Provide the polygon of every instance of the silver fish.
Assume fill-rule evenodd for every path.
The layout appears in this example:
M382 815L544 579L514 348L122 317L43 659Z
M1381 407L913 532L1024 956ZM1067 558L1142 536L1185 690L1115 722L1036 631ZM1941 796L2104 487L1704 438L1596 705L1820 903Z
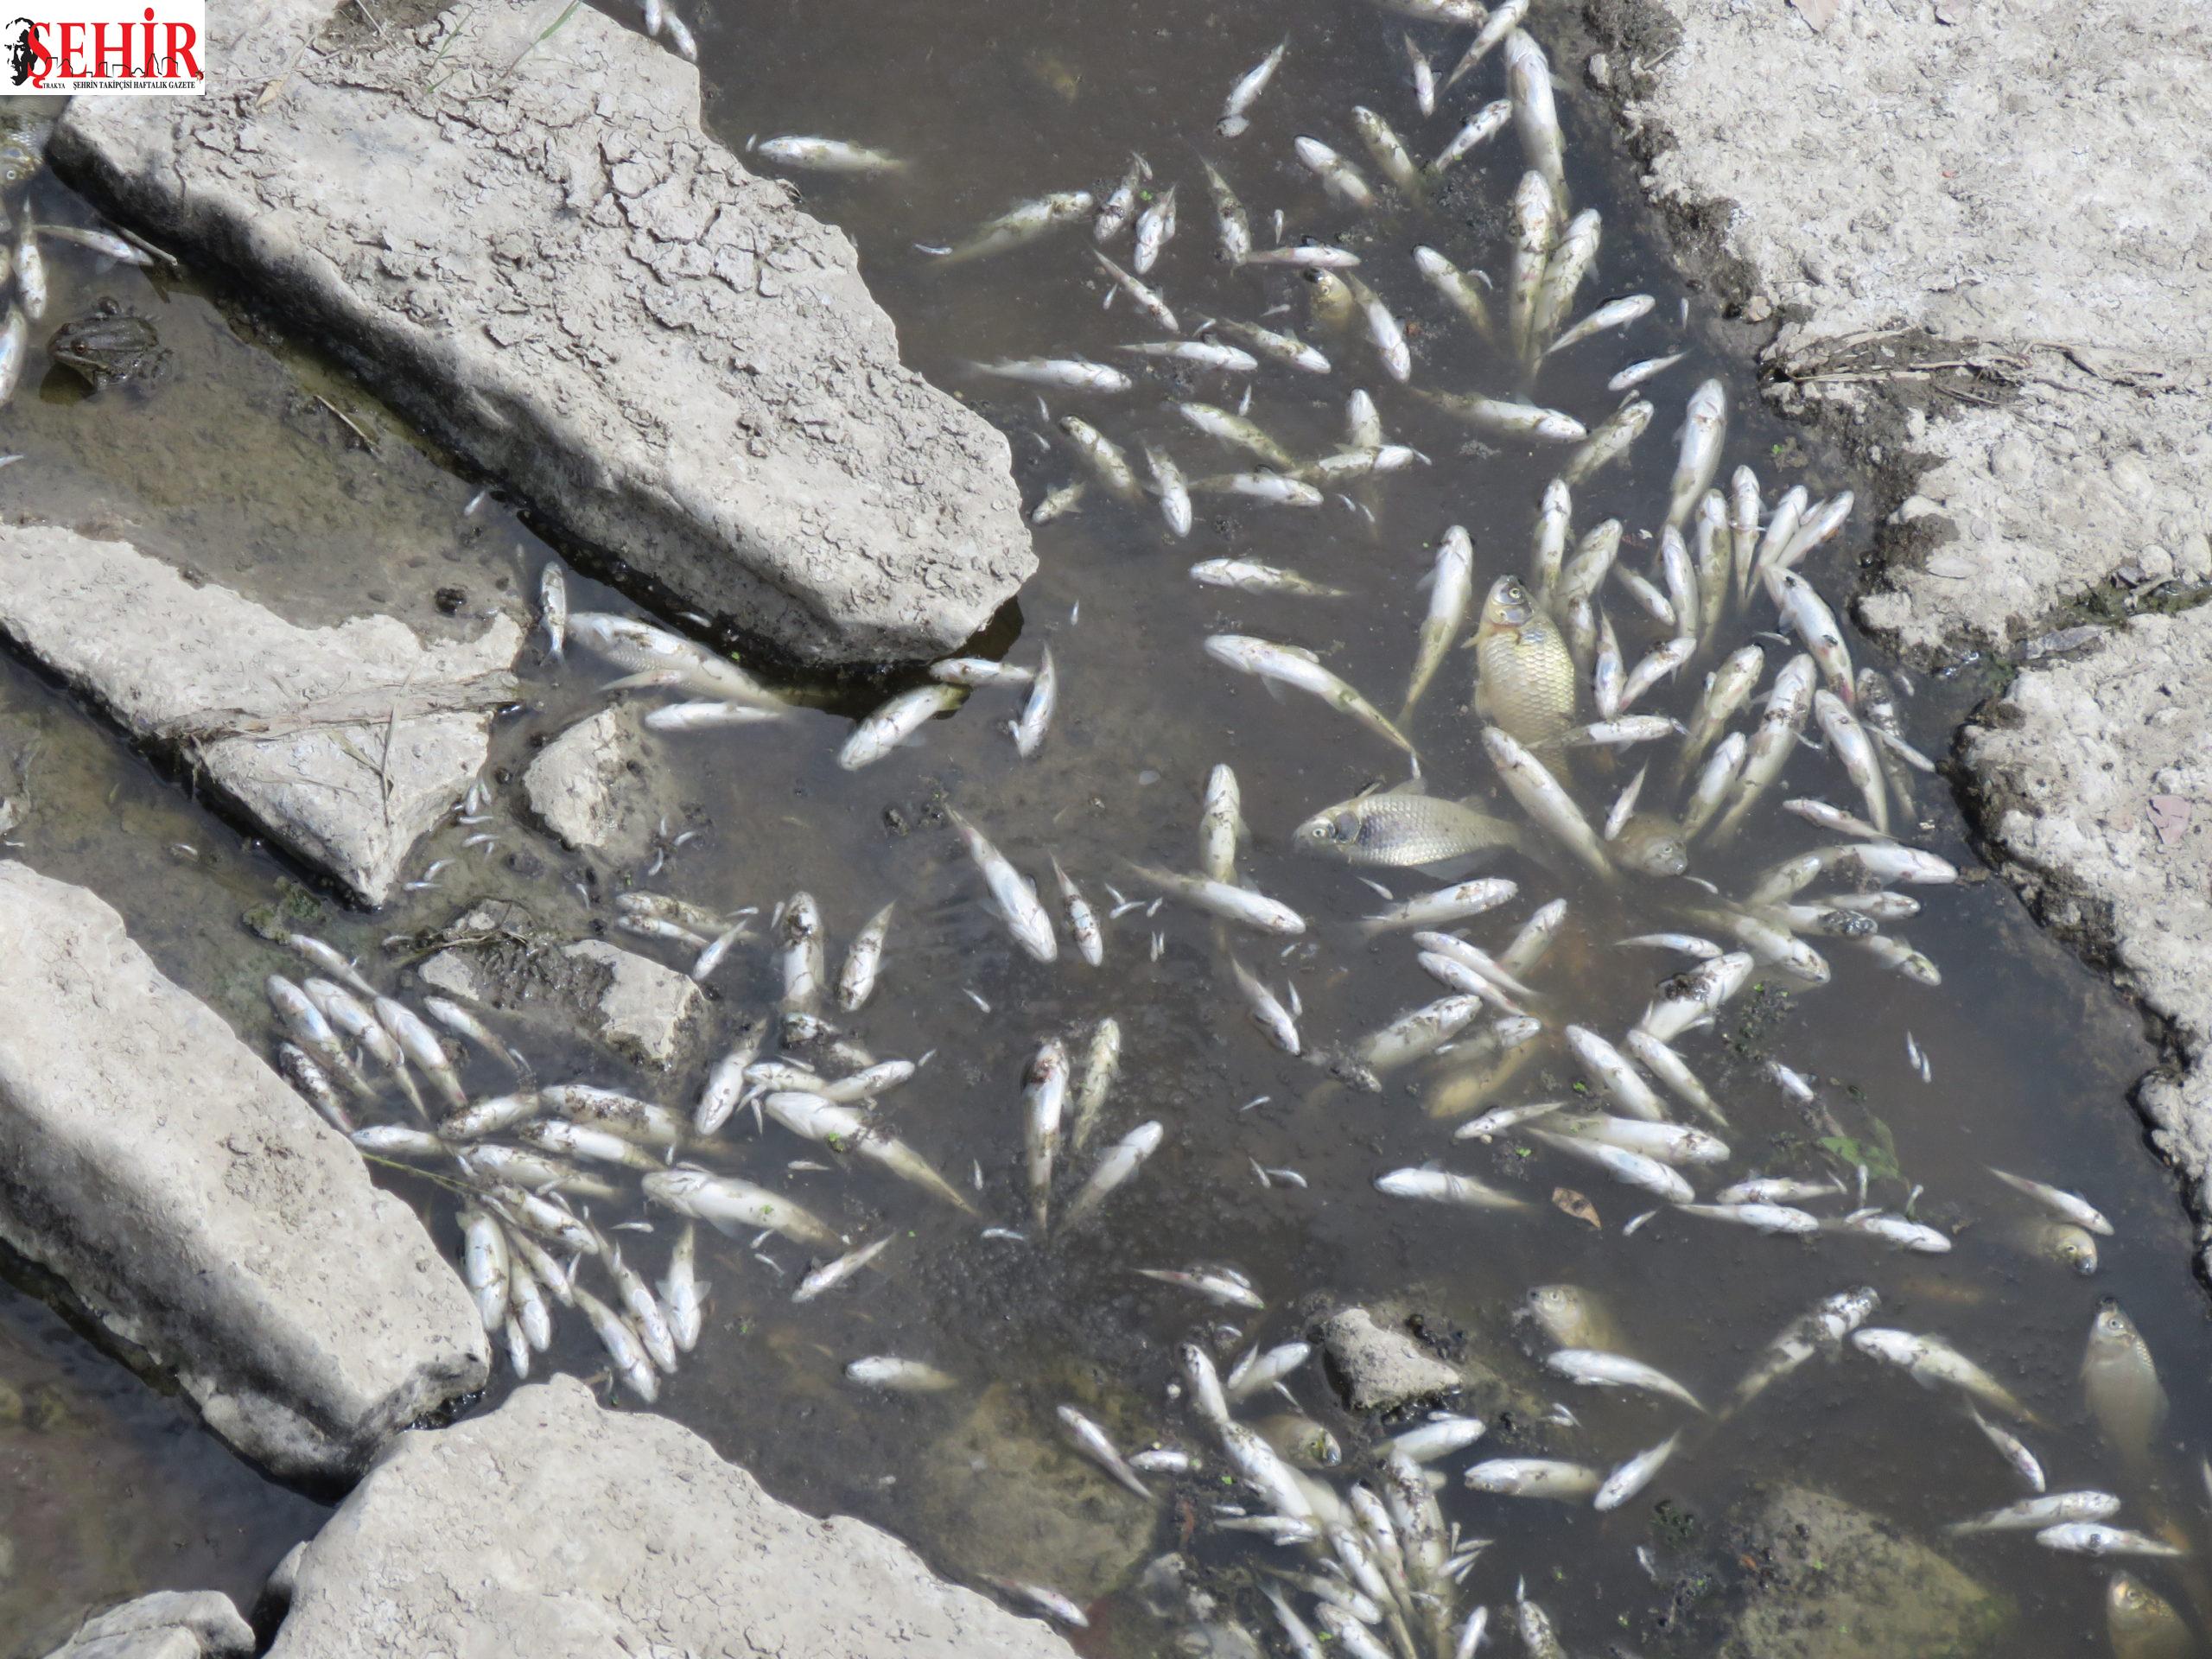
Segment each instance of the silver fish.
M1662 1441L1620 1463L1607 1476L1593 1498L1593 1508L1606 1512L1624 1504L1646 1487L1671 1457L1680 1443L1681 1433L1679 1430Z
M1065 1046L1054 1038L1042 1044L1025 1074L1024 1103L1025 1169L1033 1219L1040 1234L1047 1225L1052 1167L1058 1149L1069 1079L1069 1065Z
M1413 257L1418 270L1437 292L1486 340L1493 338L1494 326L1486 298L1478 283L1433 248L1423 246L1415 248Z
M546 657L550 660L559 660L565 643L569 610L565 578L560 564L550 562L542 572L539 588L541 624L547 636Z
M1473 551L1471 538L1463 526L1452 525L1446 531L1429 578L1431 588L1429 607L1419 631L1416 658L1398 721L1403 725L1465 626L1471 596Z
M1122 449L1090 423L1072 415L1061 417L1057 427L1097 485L1118 500L1133 505L1141 502L1142 492L1130 462Z
M1227 588L1250 594L1279 594L1309 597L1339 598L1347 596L1346 590L1318 583L1295 572L1252 560L1218 558L1193 564L1189 574L1202 585Z
M1997 1531L2038 1530L2065 1522L2104 1521L2119 1513L2121 1499L2111 1493L2084 1490L2047 1494L2027 1498L1948 1526L1945 1530L1956 1535Z
M934 256L940 264L950 264L994 255L1027 245L1093 212L1095 200L1089 191L1060 192L1018 204L979 226L968 238Z
M1363 211L1374 206L1374 191L1355 167L1337 151L1312 137L1301 136L1294 140L1294 149L1300 160L1314 174L1329 196L1339 205Z
M883 151L845 141L809 136L782 136L747 143L747 150L774 163L800 170L849 175L871 175L904 171L908 163Z
M1171 185L1144 207L1137 219L1132 261L1134 270L1140 276L1147 275L1177 229L1176 188Z
M1317 655L1302 648L1281 645L1248 636L1219 634L1208 637L1204 648L1212 658L1240 671L1305 691L1325 701L1410 755L1414 746L1378 709L1319 663Z
M1188 536L1193 524L1193 511L1188 487L1180 469L1165 450L1147 441L1141 447L1153 483L1154 491L1160 501L1163 518L1171 533L1179 539Z
M1666 524L1678 530L1688 523L1691 513L1709 488L1718 467L1720 449L1726 435L1727 409L1725 388L1717 378L1700 383L1688 400L1677 462L1670 486Z
M1652 296L1639 294L1622 297L1603 304L1560 334L1546 349L1546 355L1561 351L1606 330L1625 327L1649 314L1656 303ZM1649 405L1643 404L1645 423L1649 419Z
M1035 888L974 825L955 810L947 807L946 814L984 879L992 906L1023 950L1035 960L1050 963L1058 958L1058 946L1049 916L1039 899Z
M1512 106L1510 99L1499 99L1484 106L1470 118L1427 164L1427 171L1432 178L1440 178L1471 151L1503 130L1511 118Z
M1103 252L1093 250L1093 257L1122 293L1159 327L1170 334L1180 333L1180 326L1175 314L1160 294L1132 273L1122 268ZM1102 369L1101 373L1118 376L1118 371ZM1128 377L1120 376L1126 385Z
M1529 1201L1471 1176L1458 1174L1432 1167L1398 1169L1375 1178L1376 1189L1389 1196L1478 1209L1523 1211L1533 1207Z
M1570 455L1561 468L1561 476L1569 486L1578 485L1592 473L1622 456L1648 426L1654 415L1653 405L1640 398L1625 404L1590 432L1586 440Z
M1059 391L1110 395L1128 391L1134 384L1129 376L1116 368L1079 359L1027 359L972 362L969 366L976 373L1022 384Z
M1555 778L1533 753L1500 728L1484 727L1481 736L1486 753L1508 791L1529 817L1602 879L1613 880L1615 872L1604 847L1575 803Z
M1516 29L1509 35L1503 47L1515 124L1529 165L1545 180L1560 212L1567 204L1562 137L1552 92L1551 67L1542 48L1524 30Z
M931 1393L946 1391L959 1386L959 1379L925 1362L890 1356L870 1356L855 1359L845 1366L844 1376L857 1386L895 1393Z
M836 1232L809 1211L780 1194L734 1177L681 1166L646 1175L641 1185L646 1198L664 1207L708 1224L728 1236L739 1236L764 1228L773 1230L795 1243L817 1249L838 1243Z
M1147 884L1197 908L1264 931L1282 936L1296 936L1305 932L1305 918L1287 906L1249 889L1203 877L1196 877L1132 862L1127 868Z
M2189 1554L2184 1548L2133 1530L2093 1522L2069 1522L2037 1531L2035 1541L2047 1548L2101 1559L2114 1555L2130 1555L2177 1560Z
M1147 1160L1157 1151L1164 1138L1164 1127L1157 1121L1149 1121L1136 1127L1103 1155L1094 1171L1071 1201L1063 1217L1062 1228L1075 1226L1096 1211L1106 1198L1133 1178Z
M795 1289L791 1299L795 1304L805 1304L849 1282L884 1252L896 1240L897 1234L889 1234L869 1243L855 1249L807 1273Z
M1128 166L1116 188L1098 207L1094 224L1094 240L1102 246L1114 241L1128 225L1136 210L1139 192L1152 175L1152 170L1142 156L1132 152Z
M1675 1400L1702 1414L1707 1410L1686 1387L1649 1365L1617 1353L1597 1350L1560 1349L1546 1357L1546 1368L1570 1381L1584 1386L1613 1389L1630 1389L1656 1393Z
M1243 450L1265 464L1287 473L1295 470L1298 463L1287 449L1247 418L1199 402L1178 402L1172 406L1190 425L1221 442Z
M1227 99L1215 130L1224 137L1234 138L1249 129L1249 111L1271 81L1287 51L1288 41L1286 38L1235 84Z
M1254 255L1249 219L1243 205L1223 175L1203 157L1201 161L1215 214L1217 244L1224 262L1233 269L1248 262Z
M1465 1471L1464 1483L1470 1490L1502 1496L1577 1502L1592 1496L1604 1483L1604 1471L1580 1464L1532 1457L1487 1460L1472 1465Z

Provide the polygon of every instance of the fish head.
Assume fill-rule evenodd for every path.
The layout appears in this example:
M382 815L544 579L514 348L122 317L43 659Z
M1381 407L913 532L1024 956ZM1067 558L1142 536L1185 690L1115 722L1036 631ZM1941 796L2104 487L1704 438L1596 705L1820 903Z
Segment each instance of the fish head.
M2145 1349L2142 1338L2115 1298L2107 1296L2101 1300L2093 1322L2089 1342L2092 1351L2109 1357Z
M2083 1229L2068 1227L2060 1230L2049 1242L2050 1253L2054 1259L2082 1275L2094 1274L2099 1264L2095 1240Z
M1363 826L1358 814L1347 804L1327 809L1302 822L1293 833L1293 845L1302 852L1328 854L1358 843Z
M1534 599L1518 578L1509 575L1499 578L1490 589L1483 607L1481 626L1485 632L1515 632L1529 625L1537 614Z

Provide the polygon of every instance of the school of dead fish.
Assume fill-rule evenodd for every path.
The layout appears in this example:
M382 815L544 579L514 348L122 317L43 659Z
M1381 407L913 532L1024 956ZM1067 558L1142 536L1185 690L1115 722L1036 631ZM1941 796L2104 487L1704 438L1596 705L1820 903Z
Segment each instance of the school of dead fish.
M1955 1238L1899 1205L1869 1204L1869 1173L1764 1177L1737 1157L1746 1120L1785 1113L1840 1136L1815 1082L1771 1061L1772 1098L1722 1102L1700 1075L1724 1010L1756 984L1817 991L1840 951L1929 986L1940 970L1896 928L1959 873L1915 846L1915 775L1933 768L1904 739L1892 679L1853 662L1834 612L1800 568L1848 522L1851 498L1769 493L1748 466L1719 484L1730 413L1717 380L1688 396L1669 494L1651 528L1575 522L1576 490L1628 454L1660 416L1643 392L1681 354L1634 360L1612 377L1618 408L1580 416L1538 397L1547 364L1649 315L1648 296L1587 302L1602 240L1596 212L1572 213L1549 64L1522 25L1527 1L1391 0L1405 18L1406 111L1354 111L1348 143L1301 133L1290 147L1327 213L1418 214L1444 175L1511 128L1527 166L1510 199L1510 259L1494 278L1424 245L1397 270L1319 237L1262 238L1220 156L1198 156L1194 192L1135 156L1111 189L1051 192L924 254L954 265L1062 236L1071 274L1103 275L1133 319L1123 364L1046 353L976 361L977 376L1068 399L1123 399L1163 373L1188 447L1116 438L1110 414L1055 420L1072 474L1031 515L1157 512L1170 538L1192 532L1194 496L1372 514L1366 493L1432 459L1390 439L1376 398L1350 391L1342 448L1301 458L1252 412L1268 374L1382 376L1488 444L1524 444L1548 467L1526 558L1487 572L1462 527L1440 532L1402 687L1356 689L1295 642L1216 632L1200 648L1221 671L1313 699L1367 734L1406 781L1317 808L1289 836L1299 853L1400 879L1372 908L1329 919L1409 958L1443 993L1375 1030L1320 1033L1328 1016L1268 984L1267 951L1309 932L1308 918L1253 885L1236 777L1217 766L1205 782L1190 866L1026 872L999 850L978 808L945 814L1013 950L1065 973L1128 949L1113 924L1171 906L1206 918L1221 982L1283 1053L1312 1062L1319 1091L1403 1092L1435 1127L1435 1160L1374 1177L1383 1198L1456 1207L1478 1226L1513 1226L1541 1207L1449 1164L1454 1147L1508 1139L1646 1205L1618 1236L1669 1221L1813 1242L1807 1307L1738 1377L1688 1384L1635 1358L1596 1294L1567 1284L1536 1287L1515 1312L1558 1384L1648 1395L1675 1426L1590 1463L1476 1450L1490 1424L1440 1411L1351 1458L1295 1405L1309 1344L1258 1337L1270 1304L1253 1280L1227 1263L1130 1264L1210 1321L1176 1350L1157 1440L1127 1451L1073 1405L1058 1411L1068 1444L1106 1479L1152 1500L1198 1473L1235 1484L1207 1519L1271 1548L1263 1600L1289 1653L1468 1659L1507 1624L1532 1656L1566 1653L1551 1614L1521 1586L1473 1587L1486 1542L1445 1516L1440 1491L1618 1509L1684 1459L1726 1448L1728 1422L1815 1359L1898 1373L1943 1397L2014 1473L2025 1495L1952 1530L2082 1557L2158 1561L2190 1548L2171 1522L2131 1526L2111 1491L2048 1489L2028 1406L1939 1332L1883 1326L1879 1291L1855 1282L1866 1246L1943 1254ZM733 915L642 890L619 896L617 925L709 980L735 949L772 952L782 995L745 1018L696 1100L674 1105L585 1082L544 1083L475 1008L434 996L418 1015L317 939L292 935L302 976L270 978L285 1075L369 1156L418 1168L461 1193L461 1274L518 1377L549 1348L556 1306L588 1321L622 1388L650 1402L701 1335L700 1224L744 1243L803 1303L833 1296L902 1245L899 1230L855 1238L775 1186L735 1173L741 1122L808 1168L864 1160L999 1237L1041 1247L1085 1225L1143 1173L1173 1126L1113 1123L1124 1055L1117 1021L1042 1037L1006 1105L1024 1207L999 1217L874 1112L926 1062L874 1055L856 1025L896 956L896 905L879 908L836 963L811 895ZM540 590L549 655L574 647L614 666L661 733L713 732L786 719L786 697L721 655L638 619L570 609L556 565ZM880 763L932 721L990 706L1024 760L1047 744L1065 689L1049 647L1031 664L952 658L855 724L836 758L848 770ZM1587 877L1643 922L1611 946L1679 963L1625 1028L1584 1024L1545 960L1585 905L1542 888ZM2086 1408L2118 1465L2139 1472L2166 1410L2150 1351L2110 1299L2095 1309L2080 1372ZM2087 1275L2112 1224L2088 1201L2050 1183L1993 1168L2016 1207L2007 1247ZM1497 376L1481 389L1425 385L1390 294L1414 282L1443 298ZM1409 730L1424 697L1464 671L1491 776L1433 787ZM2114 1651L2144 1659L2189 1641L2179 1614L2144 1578L2116 1572L2107 1600ZM1255 559L1217 557L1192 567L1193 581L1225 592L1335 601L1344 590ZM1777 806L1817 832L1811 849L1743 879L1724 854L1752 814ZM748 147L779 166L867 176L906 165L880 149L790 135ZM1162 264L1200 200L1211 204L1217 296L1170 295ZM956 1389L961 1380L921 1358L868 1353L845 1367L855 1388L912 1395ZM1247 134L1292 43L1286 40L1230 89L1213 135L1224 146ZM1473 103L1425 163L1409 145L1465 80L1497 71L1504 96ZM635 1190L674 1231L601 1230L590 1210ZM1563 1055L1583 1079L1567 1099L1517 1098L1535 1061ZM1071 1626L1088 1615L1048 1585L1003 1583L1009 1599ZM1214 1606L1201 1638L1214 1652L1262 1650L1235 1616ZM1288 281L1306 316L1234 317ZM1818 766L1833 796L1782 796ZM1232 1350L1217 1345L1217 1317L1248 1321ZM1470 873L1509 858L1521 876Z

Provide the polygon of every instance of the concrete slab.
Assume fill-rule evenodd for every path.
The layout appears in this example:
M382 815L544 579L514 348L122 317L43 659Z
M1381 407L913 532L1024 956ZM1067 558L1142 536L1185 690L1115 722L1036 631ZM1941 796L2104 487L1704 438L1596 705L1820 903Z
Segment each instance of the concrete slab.
M849 1517L817 1520L768 1497L745 1470L722 1461L699 1437L660 1416L603 1409L579 1381L559 1377L518 1389L495 1412L445 1430L404 1435L308 1547L298 1565L291 1608L269 1650L269 1659L383 1659L392 1653L528 1654L537 1659L604 1659L605 1655L749 1652L804 1659L898 1655L903 1659L1071 1659L1072 1649L1039 1621L1016 1618L980 1596L934 1578L904 1543Z
M2212 202L2201 111L2212 105L2212 58L2202 16L2188 9L2022 0L1988 3L1846 4L1823 31L1787 4L1713 7L1674 0L1610 0L1596 8L1612 86L1649 162L1646 183L1743 318L1777 327L1767 360L1796 387L1780 401L1810 413L1895 486L1878 510L1917 526L1906 557L1859 608L1866 624L1910 652L2032 633L2054 607L2133 560L2212 580L2212 550L2199 483L2212 452L2212 353L2201 322L2212 306ZM1888 378L1888 369L1947 360L1987 365L1979 385L1931 397L1928 376ZM1761 119L1743 120L1744 89L1756 78ZM1886 365L1869 354L1885 338L1897 342Z
M830 663L931 657L974 633L1034 568L1001 435L900 365L893 327L866 292L849 241L796 209L785 185L753 177L700 128L697 73L645 38L584 7L537 45L550 16L525 0L461 5L415 29L355 32L326 0L278 0L268 8L211 20L209 96L195 100L87 100L71 108L51 149L56 168L118 213L200 262L229 269L283 305L410 418L519 492L569 535L674 602L717 618L797 658Z
M513 694L508 667L521 640L512 620L497 617L469 640L427 648L406 626L384 617L356 617L334 628L302 628L226 588L198 582L124 542L93 539L65 529L23 524L0 529L0 631L37 662L89 696L135 739L188 760L275 841L335 879L358 900L374 906L388 896L410 848L460 799L486 758L489 709Z
M226 1596L213 1592L169 1592L145 1595L89 1619L48 1659L246 1659L255 1649L254 1632Z
M59 1280L74 1303L130 1356L177 1383L213 1431L242 1454L289 1480L326 1486L349 1484L392 1433L486 1383L489 1359L480 1324L459 1279L406 1206L373 1187L358 1156L207 1007L162 976L99 898L10 861L0 862L0 1002L11 1014L0 1033L0 1241Z

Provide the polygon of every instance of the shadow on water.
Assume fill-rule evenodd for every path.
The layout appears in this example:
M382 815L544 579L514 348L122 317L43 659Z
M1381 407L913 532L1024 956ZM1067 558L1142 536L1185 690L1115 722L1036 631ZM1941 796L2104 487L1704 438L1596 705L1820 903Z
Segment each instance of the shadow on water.
M1291 826L1321 806L1403 774L1391 750L1311 700L1273 701L1199 650L1205 634L1248 632L1319 650L1354 685L1395 708L1427 599L1417 588L1445 525L1464 524L1476 544L1476 594L1525 565L1539 494L1558 454L1468 437L1387 382L1357 340L1324 342L1352 371L1311 381L1277 370L1255 382L1253 416L1296 454L1339 447L1345 396L1366 385L1393 436L1434 461L1312 512L1204 500L1187 542L1096 499L1039 532L1009 658L1058 659L1063 704L1033 761L1018 761L1002 724L1020 711L1007 692L982 691L916 747L858 773L832 757L842 715L811 710L772 728L646 738L652 765L634 781L678 845L625 868L562 849L523 814L519 780L537 750L605 697L603 664L524 663L525 707L496 728L487 849L443 829L418 855L442 873L374 918L326 911L315 924L383 984L406 983L404 941L473 904L512 897L564 937L608 932L613 891L641 883L717 908L819 899L835 962L864 918L895 899L882 988L851 1024L875 1054L936 1058L880 1111L990 1217L1019 1226L1020 1073L1043 1039L1118 1018L1126 1036L1101 1145L1148 1117L1167 1141L1087 1230L1033 1244L979 1229L875 1171L739 1118L704 1154L830 1216L855 1242L890 1236L880 1268L804 1307L795 1246L707 1236L705 1334L661 1407L817 1510L881 1522L951 1571L1055 1582L1096 1605L1088 1651L1141 1651L1147 1630L1127 1587L1133 1570L1184 1543L1248 1622L1265 1625L1249 1583L1266 1548L1205 1524L1223 1496L1217 1467L1147 1512L1052 1443L1052 1408L1077 1401L1126 1445L1211 1448L1167 1392L1173 1344L1211 1324L1227 1353L1300 1334L1316 1311L1356 1300L1398 1300L1491 1366L1517 1402L1478 1448L1611 1464L1664 1435L1676 1417L1637 1398L1574 1393L1578 1427L1541 1421L1566 1394L1519 1348L1508 1313L1534 1283L1572 1281L1618 1314L1632 1351L1711 1397L1815 1299L1870 1283L1885 1323L1942 1332L2016 1389L2046 1421L2031 1438L2055 1487L2114 1484L2127 1519L2209 1542L2196 1430L2208 1421L2209 1340L2169 1178L2144 1153L2124 1094L2153 1057L2126 1010L1987 883L1920 889L1926 912L1901 930L1943 970L1929 988L1831 941L1832 984L1794 995L1768 987L1686 1048L1735 1122L1731 1174L1823 1171L1807 1118L1759 1075L1770 1056L1817 1080L1823 1102L1865 1145L1895 1147L1873 1198L1958 1235L1936 1258L1825 1236L1814 1244L1659 1216L1630 1237L1623 1224L1649 1206L1531 1142L1455 1143L1420 1110L1405 1074L1377 1097L1320 1088L1316 1071L1279 1054L1226 983L1212 928L1192 913L1132 912L1109 926L1107 966L1040 968L1013 952L946 824L948 802L1033 874L1055 854L1100 901L1118 859L1194 863L1199 791L1217 763L1233 766L1253 835L1245 878L1313 919L1280 956L1240 939L1245 960L1299 991L1310 1037L1368 1031L1435 994L1402 937L1359 939L1351 924L1376 900L1344 870L1293 851ZM1214 258L1200 152L1221 166L1270 242L1270 217L1356 249L1408 328L1416 384L1503 391L1502 374L1409 268L1430 242L1464 269L1503 272L1521 162L1510 131L1471 156L1427 212L1361 219L1328 207L1289 142L1310 130L1357 157L1350 109L1384 111L1419 154L1503 89L1495 60L1419 123L1405 84L1398 20L1332 0L1289 7L824 5L789 0L698 19L711 124L734 145L778 131L881 145L913 163L887 180L799 181L808 207L851 232L910 361L1008 434L1027 502L1073 475L1034 397L978 380L978 358L1087 355L1140 336L1073 232L999 259L937 268L913 245L942 242L1019 197L1110 184L1132 147L1179 188L1181 228L1153 278L1187 319L1217 312L1306 330L1304 284ZM392 609L426 632L516 610L548 556L476 488L379 426L359 451L303 387L372 416L359 396L180 289L162 302L132 274L69 266L71 302L165 303L169 377L143 391L51 404L22 397L3 416L17 512L125 527L305 622ZM1947 1395L1919 1389L1855 1355L1811 1366L1707 1438L1619 1513L1442 1494L1447 1516L1495 1540L1469 1592L1494 1605L1519 1575L1559 1618L1569 1648L1698 1652L1747 1589L1730 1517L1750 1493L1801 1481L1933 1541L1959 1516L2015 1496L2011 1476ZM20 856L100 891L164 965L257 1041L272 1031L258 987L286 957L238 923L286 875L19 669L5 678L0 740L32 761ZM1672 431L1691 386L1718 375L1736 412L1721 475L1740 461L1771 499L1802 481L1818 497L1852 481L1760 412L1744 365L1719 359L1636 205L1587 154L1612 135L1563 93L1576 204L1605 211L1591 296L1649 292L1653 315L1548 365L1541 400L1595 420L1630 358L1686 353L1645 389L1661 412L1627 459L1576 493L1577 534L1609 514L1645 564L1673 464ZM1609 947L1624 934L1675 925L1682 887L1632 883L1619 895L1515 858L1520 894L1470 930L1495 949L1538 901L1569 898L1573 921L1542 968L1538 1012L1618 1033L1666 969ZM2152 1473L2124 1477L2085 1418L2076 1370L2100 1296L2117 1295L2144 1332L2174 1401ZM2018 1535L1942 1546L2021 1614L2019 1651L2101 1650L2104 1572ZM2084 1192L2115 1219L2095 1278L2078 1278L2004 1245L2024 1210L1982 1166L1993 1161ZM1233 401L1236 385L1152 378L1125 399L1053 400L1128 442L1165 443L1193 474L1230 465L1163 406L1167 395ZM1497 795L1467 710L1469 658L1457 652L1412 727L1430 789ZM1535 1207L1511 1217L1407 1205L1376 1193L1376 1173L1433 1160L1524 1192ZM182 1513L79 1466L41 1465L29 1490L72 1528ZM646 1078L538 1021L520 1035L542 1071L694 1100L712 1044L669 1077ZM1754 871L1823 838L1776 810L1722 855L1698 852L1692 871L1740 893ZM1236 555L1351 590L1338 601L1201 588L1183 574L1193 559ZM1263 1315L1217 1313L1130 1271L1226 1262L1269 1304ZM709 987L719 1039L772 1001L772 953L744 945ZM963 1380L950 1396L867 1396L841 1379L860 1354L898 1354ZM1211 132L1226 87L1286 33L1293 48L1243 137ZM1346 1414L1315 1370L1292 1384L1349 1467L1381 1430ZM195 1438L174 1480L213 1516L245 1478ZM1970 868L1958 817L1923 781L1916 842ZM53 1384L71 1408L136 1389L78 1354ZM1849 791L1828 756L1802 748L1775 796ZM1835 601L1850 583L1856 524L1807 568ZM563 1320L550 1362L583 1375L604 1363L581 1321ZM1907 737L1939 753L1948 741L1940 694L1906 704ZM305 1524L294 1500L271 1492L250 1524L281 1541ZM1577 1075L1548 1051L1510 1098L1567 1091ZM444 1198L402 1175L443 1245L455 1238ZM1600 810L1627 768L1578 770L1578 793ZM241 1546L194 1580L251 1573L267 1561ZM2147 1569L2178 1603L2202 1599L2190 1574ZM1595 1206L1595 1231L1550 1202L1556 1186ZM670 1232L616 1235L657 1267ZM1730 620L1728 648L1771 621L1762 607ZM1446 67L1456 48L1435 29L1409 30ZM1695 686L1660 692L1656 706L1687 715ZM572 602L621 607L572 574ZM1908 1033L1932 1062L1923 1083L1907 1058Z

